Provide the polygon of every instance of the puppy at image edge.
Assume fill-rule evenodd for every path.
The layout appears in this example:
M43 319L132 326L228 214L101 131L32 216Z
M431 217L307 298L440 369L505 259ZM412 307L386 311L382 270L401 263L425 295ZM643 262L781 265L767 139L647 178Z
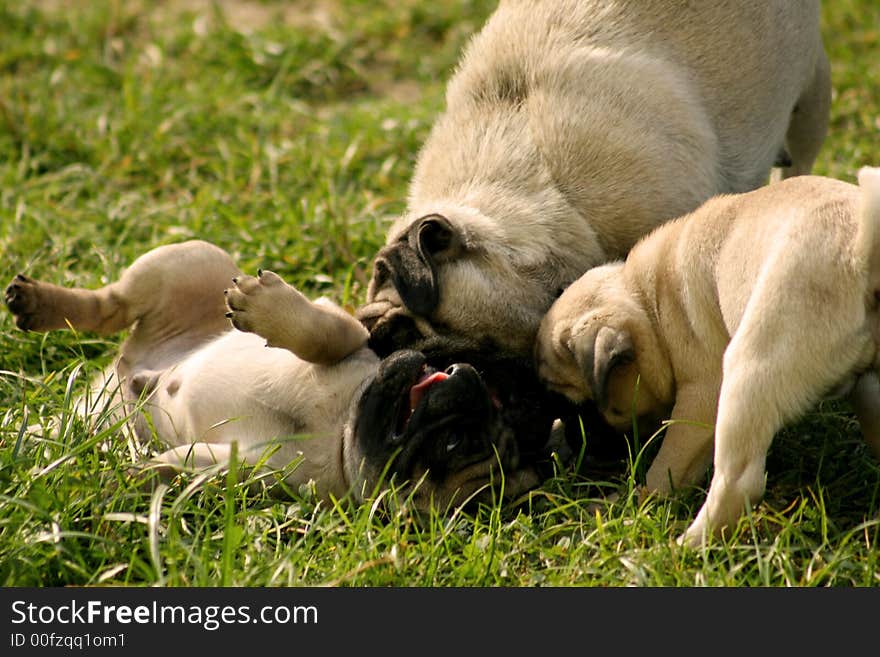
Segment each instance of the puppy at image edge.
M823 397L849 395L869 447L880 458L880 385L877 374L880 339L880 167L859 170L859 186L816 176L795 177L745 194L716 196L695 211L656 230L636 245L626 260L591 269L560 296L542 322L536 346L536 362L542 381L577 402L592 398L608 421L623 431L633 420L671 418L660 448L646 475L646 491L662 494L697 484L714 460L714 471L705 503L679 542L695 547L738 521L746 509L764 496L766 455L776 431L804 414Z

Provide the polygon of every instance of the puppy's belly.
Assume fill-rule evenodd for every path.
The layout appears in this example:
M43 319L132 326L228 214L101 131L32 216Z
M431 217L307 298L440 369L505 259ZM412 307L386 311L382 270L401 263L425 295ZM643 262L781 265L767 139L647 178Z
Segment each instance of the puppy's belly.
M241 453L276 441L280 446L269 461L269 465L284 466L303 452L317 466L337 450L332 445L340 439L343 413L339 413L336 421L316 423L310 397L306 388L312 366L283 349L267 348L263 339L253 334L230 331L184 358L180 363L158 374L153 392L145 406L159 439L170 447L198 442L225 443L237 441Z

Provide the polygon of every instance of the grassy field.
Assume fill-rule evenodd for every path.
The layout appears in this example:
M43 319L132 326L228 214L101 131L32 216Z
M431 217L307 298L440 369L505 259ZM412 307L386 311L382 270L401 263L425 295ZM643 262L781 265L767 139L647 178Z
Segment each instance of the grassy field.
M417 150L443 103L443 89L462 46L496 5L490 0L327 0L280 2L197 2L0 0L0 281L20 271L60 283L94 287L114 279L122 268L151 247L198 236L230 250L246 271L271 267L311 294L328 294L352 306L363 300L371 257L380 245L389 219L401 209ZM631 474L596 489L562 473L519 504L417 521L404 505L379 514L371 505L319 504L307 497L282 503L215 480L186 479L148 494L137 489L126 474L133 453L115 431L92 431L65 415L77 390L109 360L117 341L89 335L20 333L4 311L0 316L0 585L341 585L870 586L880 585L880 468L869 456L847 407L829 403L778 437L768 459L768 496L731 537L698 552L675 547L673 540L700 506L701 492L670 501L638 503ZM823 8L823 28L833 68L834 95L830 133L815 172L852 181L859 165L880 163L880 6L873 0L835 0ZM36 441L23 436L23 427L56 415L66 417L58 439ZM602 492L620 491L617 503L596 505Z

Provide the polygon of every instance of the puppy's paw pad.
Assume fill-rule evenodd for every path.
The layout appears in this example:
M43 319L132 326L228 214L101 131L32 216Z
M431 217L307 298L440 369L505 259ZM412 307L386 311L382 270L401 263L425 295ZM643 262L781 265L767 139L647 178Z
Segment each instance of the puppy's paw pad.
M26 310L27 306L35 302L34 295L32 294L35 281L21 274L17 274L8 285L5 289L4 301L11 311L16 312L20 309Z
M270 270L261 270L258 271L258 277L260 284L269 287L282 285L286 282L278 275Z
M6 305L13 314L16 326L23 330L29 330L37 323L41 300L39 291L40 283L21 274L17 274L5 289L4 300Z
M232 281L235 287L244 294L252 294L259 288L260 284L259 280L254 277L246 275L240 275L233 278Z
M261 333L261 327L265 328L273 322L273 316L278 312L279 302L276 295L283 294L284 282L280 277L268 270L260 270L257 277L242 275L235 277L232 281L234 286L224 291L226 304L228 311L225 316L230 319L236 329L246 332Z

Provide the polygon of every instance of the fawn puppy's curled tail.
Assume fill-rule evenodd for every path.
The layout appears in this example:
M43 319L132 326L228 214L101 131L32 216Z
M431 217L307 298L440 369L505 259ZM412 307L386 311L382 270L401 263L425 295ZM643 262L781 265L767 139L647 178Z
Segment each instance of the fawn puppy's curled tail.
M858 226L855 244L855 255L862 262L866 263L869 275L869 293L876 295L880 294L880 167L862 167L858 173L858 182L862 192L862 196L858 219Z

